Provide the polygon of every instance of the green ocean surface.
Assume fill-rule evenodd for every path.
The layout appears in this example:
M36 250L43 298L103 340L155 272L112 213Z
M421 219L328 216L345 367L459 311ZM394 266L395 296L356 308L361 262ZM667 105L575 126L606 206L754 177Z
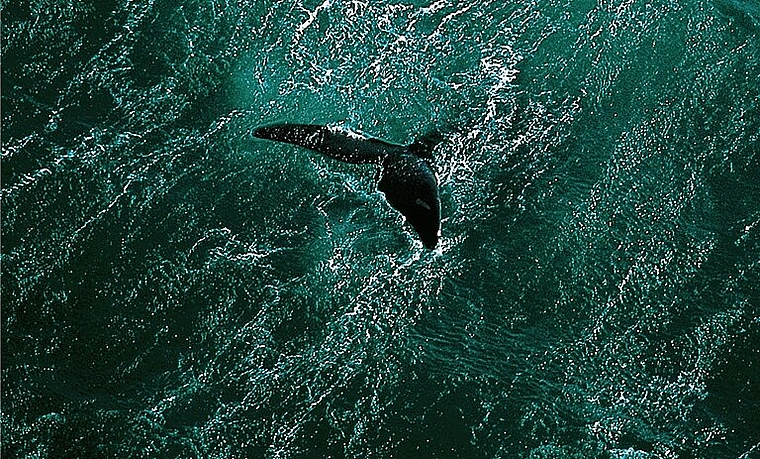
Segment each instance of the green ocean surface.
M2 458L481 458L760 459L760 4L757 0L476 2L461 1L41 0L2 2L1 196L2 340L0 417ZM442 239L436 250L428 251L376 188L374 167L342 163L293 146L253 139L253 128L277 122L328 124L404 144L435 128L446 133L434 156L442 204Z

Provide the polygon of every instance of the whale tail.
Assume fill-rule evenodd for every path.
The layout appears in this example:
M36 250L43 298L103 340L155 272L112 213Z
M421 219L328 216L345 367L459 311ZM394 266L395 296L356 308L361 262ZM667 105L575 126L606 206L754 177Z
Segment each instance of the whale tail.
M403 147L371 138L365 138L357 134L335 130L327 126L307 124L293 124L283 123L256 128L253 132L254 137L288 143L313 150L335 159L354 164L381 164L386 156L394 153Z
M415 230L426 247L432 249L437 245L440 235L440 203L436 178L430 164L433 158L433 149L443 138L442 134L436 131L423 135L407 147L332 129L326 126L303 124L276 124L255 129L252 134L256 137L288 143L313 150L335 159L354 164L375 164L381 166L378 188L385 196L390 205L402 214Z
M436 146L444 140L443 134L437 130L433 130L417 138L413 143L408 146L411 153L423 159L432 161L434 159L433 155L433 151Z
M383 192L389 204L404 216L405 220L414 228L420 239L427 248L432 249L436 247L440 236L440 201L435 174L426 160L411 154L390 156L384 161L378 184L378 189Z

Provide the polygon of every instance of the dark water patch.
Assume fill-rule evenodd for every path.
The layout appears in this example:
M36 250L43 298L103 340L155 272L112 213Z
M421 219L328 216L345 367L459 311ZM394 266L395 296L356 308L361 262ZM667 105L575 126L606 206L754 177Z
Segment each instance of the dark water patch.
M448 458L473 457L488 457L489 451L475 449L475 432L484 415L477 401L472 395L473 385L462 383L453 387L443 381L437 381L410 372L403 380L400 392L394 395L394 401L385 411L382 424L373 429L378 438L373 438L373 443L387 445L386 454L402 457L414 457L418 456ZM414 412L415 415L404 414Z
M66 457L135 456L147 453L170 456L191 454L195 452L192 446L178 438L161 439L162 429L155 418L148 413L108 411L100 411L93 416L89 409L75 408L63 413L54 413L40 419L35 423L36 431L34 440L43 440L44 450L53 457ZM35 454L38 450L39 444L22 444L7 457L13 457L16 452L22 457L26 454ZM131 440L123 441L126 437Z
M757 368L760 364L760 333L756 319L745 313L728 334L724 352L720 355L714 372L708 380L708 395L704 401L705 406L724 423L725 427L745 439L743 443L735 446L731 453L739 454L755 446L760 439L757 434L757 428L760 424L758 400L760 400L758 392L760 385Z
M64 2L46 10L44 5L19 5L3 9L4 37L14 37L3 44L3 123L4 137L20 139L34 132L59 129L59 123L80 133L90 126L110 117L114 105L106 88L99 87L80 78L80 73L93 63L101 60L100 52L121 26L110 19L117 2ZM61 56L66 56L66 61L60 62Z
M756 33L760 30L760 6L755 2L748 0L717 0L712 2L720 14L728 18L749 32Z
M19 140L31 135L45 125L52 113L53 107L24 92L24 88L20 88L12 84L12 77L3 76L2 83L2 95L1 99L3 106L2 120L4 133L4 144L7 149L9 140L14 139Z

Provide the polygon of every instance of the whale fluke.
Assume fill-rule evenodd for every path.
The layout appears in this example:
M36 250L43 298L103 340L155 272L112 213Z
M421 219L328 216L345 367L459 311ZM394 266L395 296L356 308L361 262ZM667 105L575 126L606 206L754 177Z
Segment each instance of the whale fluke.
M433 158L433 149L443 138L438 132L428 133L407 146L395 144L320 125L284 123L260 127L252 131L255 137L288 143L316 151L329 157L353 164L375 164L381 166L378 188L384 194L390 205L402 214L415 230L426 247L432 249L437 245L440 234L440 203L436 178L430 164Z
M381 164L383 159L390 153L401 153L403 146L390 144L376 139L366 138L353 133L334 130L326 126L303 124L275 124L254 129L253 135L259 138L279 141L292 144L313 150L335 159L354 164Z

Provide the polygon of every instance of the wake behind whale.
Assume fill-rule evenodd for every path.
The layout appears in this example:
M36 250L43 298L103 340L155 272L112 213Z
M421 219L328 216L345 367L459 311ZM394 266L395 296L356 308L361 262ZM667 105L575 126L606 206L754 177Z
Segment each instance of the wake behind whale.
M320 125L283 123L260 127L252 131L255 137L288 143L316 151L329 157L353 164L373 164L381 167L378 183L378 189L383 192L390 205L402 214L415 230L426 248L432 249L436 247L440 234L440 202L436 177L431 166L433 148L443 139L437 131L423 136L410 145L399 145L372 138L365 138L352 133L339 131Z

